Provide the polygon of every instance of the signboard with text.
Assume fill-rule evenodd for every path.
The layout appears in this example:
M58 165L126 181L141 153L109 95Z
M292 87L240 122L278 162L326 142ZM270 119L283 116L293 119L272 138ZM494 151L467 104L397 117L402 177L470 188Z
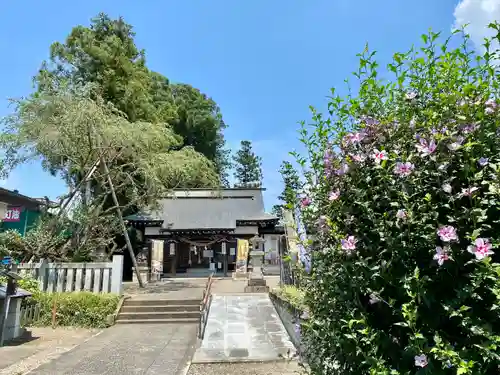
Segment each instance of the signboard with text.
M8 208L5 215L3 219L3 222L19 222L22 210L22 207L8 207Z

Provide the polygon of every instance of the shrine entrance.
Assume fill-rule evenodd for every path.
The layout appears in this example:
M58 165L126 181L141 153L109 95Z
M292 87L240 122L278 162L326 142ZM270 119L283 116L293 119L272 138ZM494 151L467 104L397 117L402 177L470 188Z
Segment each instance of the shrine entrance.
M213 273L219 276L229 276L231 272L235 269L236 257L236 239L227 233L221 233L208 236L202 236L184 235L180 233L171 235L164 241L165 245L163 263L163 277L206 277Z

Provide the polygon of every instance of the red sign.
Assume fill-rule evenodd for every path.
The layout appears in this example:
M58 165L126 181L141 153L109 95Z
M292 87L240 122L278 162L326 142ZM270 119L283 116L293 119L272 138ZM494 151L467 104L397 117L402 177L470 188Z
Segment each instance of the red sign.
M20 220L21 213L22 209L21 207L9 207L7 211L3 220L3 222L19 222Z

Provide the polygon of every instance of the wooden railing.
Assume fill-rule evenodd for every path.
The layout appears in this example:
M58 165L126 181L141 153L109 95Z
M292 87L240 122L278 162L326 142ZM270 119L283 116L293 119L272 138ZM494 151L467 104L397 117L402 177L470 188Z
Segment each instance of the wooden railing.
M208 279L202 295L202 300L200 308L200 316L198 334L199 339L203 339L208 318L212 298L211 289L213 281L213 277L214 273L212 273Z
M42 260L37 263L20 263L17 267L21 275L26 274L38 280L41 291L52 293L55 292L71 292L88 291L96 293L111 293L122 294L123 255L114 255L111 262L79 263L53 263Z
M38 305L30 305L26 306L22 306L21 308L20 315L20 326L23 327L30 326L30 325L38 320L40 316L40 306Z

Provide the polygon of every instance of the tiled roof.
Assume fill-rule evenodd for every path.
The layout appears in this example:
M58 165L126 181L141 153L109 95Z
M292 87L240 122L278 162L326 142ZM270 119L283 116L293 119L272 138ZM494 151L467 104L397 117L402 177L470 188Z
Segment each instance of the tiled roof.
M155 220L164 220L163 227L171 229L231 229L236 227L236 221L243 220L252 220L252 221L277 219L272 215L265 213L262 194L262 190L256 189L239 189L201 190L190 191L180 190L175 191L171 196L161 201L161 211L151 215Z

